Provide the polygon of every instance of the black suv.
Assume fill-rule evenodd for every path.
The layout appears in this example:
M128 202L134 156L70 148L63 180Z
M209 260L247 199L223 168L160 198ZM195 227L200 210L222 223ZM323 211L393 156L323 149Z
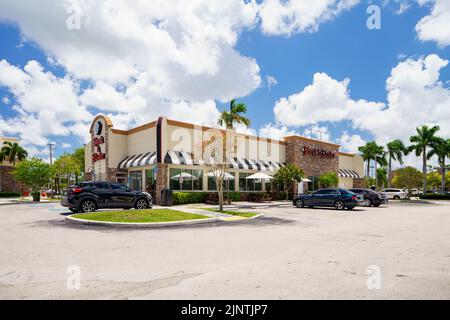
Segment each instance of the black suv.
M61 205L67 207L73 212L91 212L101 208L121 208L128 209L132 208L141 209L152 208L152 196L148 193L140 191L133 191L127 186L116 182L94 181L92 182L80 182L72 186L68 190L67 195L61 199Z
M349 190L364 197L363 204L363 206L369 207L373 205L374 207L378 207L382 204L387 204L388 202L388 198L386 194L377 192L371 189L363 188L354 188Z

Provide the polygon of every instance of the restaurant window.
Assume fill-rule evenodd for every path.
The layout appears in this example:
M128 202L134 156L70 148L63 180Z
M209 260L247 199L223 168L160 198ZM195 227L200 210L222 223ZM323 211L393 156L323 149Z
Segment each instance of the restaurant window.
M319 189L318 183L319 181L318 177L314 176L309 176L308 179L312 181L308 182L308 190L310 191L314 191Z
M137 191L141 191L142 189L142 171L130 171L129 176L129 187L133 190Z
M226 191L234 191L235 189L235 184L234 179L230 178L229 180L224 180L223 183L223 190ZM217 188L215 178L214 176L208 176L208 190L211 191L217 191ZM233 172L227 172L227 174L229 174L235 177L235 173Z
M170 189L175 190L197 191L201 191L203 188L203 170L187 169L170 169L170 173L169 177L170 183Z
M153 168L151 169L149 169L145 170L145 188L146 192L153 193L156 188L156 178L155 173Z
M246 179L246 177L247 177L253 174L254 173L239 173L239 191L261 191L262 189L262 183L261 181L256 179Z

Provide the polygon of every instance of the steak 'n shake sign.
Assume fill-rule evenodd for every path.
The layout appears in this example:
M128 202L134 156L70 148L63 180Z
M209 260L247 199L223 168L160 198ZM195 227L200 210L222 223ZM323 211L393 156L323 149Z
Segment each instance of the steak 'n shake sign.
M303 155L308 156L315 156L323 158L327 158L331 159L336 157L336 154L330 151L325 150L321 149L311 148L304 146L303 149Z
M105 159L106 158L106 154L102 151L102 147L105 143L105 138L103 135L104 126L102 122L98 120L95 124L94 129L94 136L92 142L94 149L94 151L92 155L92 161L94 162Z

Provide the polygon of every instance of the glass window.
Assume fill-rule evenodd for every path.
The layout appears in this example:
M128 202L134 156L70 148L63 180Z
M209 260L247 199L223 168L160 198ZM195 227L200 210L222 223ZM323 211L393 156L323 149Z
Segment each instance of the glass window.
M250 179L246 179L246 177L247 177L253 174L254 173L240 173L239 176L239 190L242 191L261 191L262 189L262 183L260 180Z
M129 175L129 179L130 183L129 185L132 190L141 191L142 189L142 171L130 171Z
M170 169L169 174L170 184L170 189L175 190L185 190L190 191L194 190L199 191L203 189L203 170L187 169Z
M156 188L156 177L155 177L153 169L148 169L146 170L145 171L145 190L150 193L154 191Z
M308 179L312 181L310 182L308 182L308 190L310 191L314 191L318 189L318 177L313 176L309 176Z
M224 180L223 185L223 190L226 191L234 191L235 189L235 181L234 179L230 179L228 180ZM216 191L217 190L215 178L214 176L208 176L208 190L212 191ZM226 172L234 177L235 177L235 173L233 172Z
M117 183L113 183L112 185L111 183L111 188L114 190L118 190L127 191L130 189L125 185Z

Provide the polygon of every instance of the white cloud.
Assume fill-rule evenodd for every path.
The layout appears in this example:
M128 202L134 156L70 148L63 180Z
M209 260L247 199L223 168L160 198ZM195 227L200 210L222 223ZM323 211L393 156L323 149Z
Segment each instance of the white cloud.
M358 152L358 147L363 145L367 142L359 135L356 134L350 135L346 130L338 140L337 142L341 145L341 151L349 152L353 153Z
M67 149L72 147L73 146L69 143L61 143L61 148Z
M290 130L287 126L277 126L270 123L263 125L259 130L259 136L264 137L272 139L281 140L286 136L294 135L298 135L298 132L294 130Z
M351 80L345 79L342 81L338 81L332 78L325 73L316 73L313 78L313 83L298 93L291 95L287 98L282 98L276 102L274 109L275 116L277 121L284 125L293 126L300 126L328 121L334 122L349 119L353 112L362 112L358 110L362 108L377 111L385 106L381 103L374 103L363 100L356 101L350 98L350 93L348 87Z
M450 0L418 0L419 5L433 4L430 14L426 16L419 21L416 26L416 31L420 40L427 41L435 41L439 46L444 47L450 45Z
M274 110L275 116L280 125L295 126L303 126L309 124L315 124L322 121L339 122L343 120L350 120L355 128L366 130L373 134L379 143L385 143L393 139L399 138L408 143L410 135L415 134L415 128L423 124L436 124L441 126L440 134L444 136L450 136L450 90L440 79L440 70L447 66L448 62L437 55L433 54L423 58L411 59L401 62L394 68L386 82L387 96L387 107L382 103L361 100L355 101L350 96L349 87L349 80L338 81L323 73L315 74L313 83L297 93L277 101Z
M272 76L266 76L266 81L268 90L270 91L270 89L274 86L276 86L278 82L276 78Z
M6 105L8 105L10 101L8 97L7 98L6 96L2 98L2 102Z
M261 5L259 13L261 20L261 28L264 33L271 35L284 35L289 36L295 33L302 32L314 32L318 30L320 23L333 19L343 11L351 8L360 2L357 0L317 0L313 1L295 0L264 0Z

